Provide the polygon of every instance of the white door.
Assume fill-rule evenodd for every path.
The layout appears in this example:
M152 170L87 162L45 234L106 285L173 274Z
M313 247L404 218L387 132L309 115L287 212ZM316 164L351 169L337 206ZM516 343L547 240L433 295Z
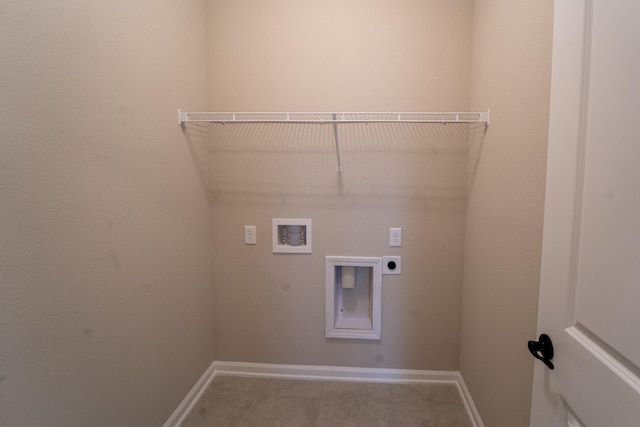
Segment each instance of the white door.
M555 0L555 11L549 147L538 332L550 335L554 348L553 371L536 360L534 379L531 427L571 426L600 427L640 427L640 0Z

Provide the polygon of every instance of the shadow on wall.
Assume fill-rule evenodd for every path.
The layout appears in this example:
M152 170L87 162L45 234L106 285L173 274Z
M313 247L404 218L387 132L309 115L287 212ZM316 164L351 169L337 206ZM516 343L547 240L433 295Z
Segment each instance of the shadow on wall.
M477 170L480 159L483 142L488 129L487 126L473 126L469 128L468 163L467 191L470 193L474 183Z
M273 196L294 196L319 198L336 196L368 198L409 197L434 201L465 202L468 184L474 173L485 129L483 124L350 123L337 126L343 172L337 172L337 157L333 125L291 123L283 124L243 123L185 123L183 129L204 186L214 199L234 194Z

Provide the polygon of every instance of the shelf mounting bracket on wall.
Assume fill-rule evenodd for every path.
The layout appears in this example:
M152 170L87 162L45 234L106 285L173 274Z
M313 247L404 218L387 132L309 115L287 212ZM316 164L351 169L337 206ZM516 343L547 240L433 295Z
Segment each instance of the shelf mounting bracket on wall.
M489 127L489 110L482 112L346 112L338 113L316 112L186 112L178 109L178 123L181 127L190 122L219 123L289 123L322 124L332 123L333 127L337 159L337 171L341 173L342 169L338 133L338 125L350 123L439 123L443 124L452 123L483 123L485 127Z

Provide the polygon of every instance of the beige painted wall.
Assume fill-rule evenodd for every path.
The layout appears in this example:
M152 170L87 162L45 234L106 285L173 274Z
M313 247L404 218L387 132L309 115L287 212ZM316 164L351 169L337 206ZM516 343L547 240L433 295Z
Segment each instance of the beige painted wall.
M529 421L533 360L526 347L526 342L536 336L536 327L543 215L550 74L553 2L549 0L540 2L504 0L474 0L473 55L471 101L471 109L491 108L491 125L478 155L470 156L475 173L470 184L466 226L460 369L487 427L528 426Z
M472 6L472 0L402 0L398 1L380 0L329 0L320 2L277 0L267 2L210 0L209 94L212 111L447 111L468 108Z
M176 108L182 104L206 109L206 4L201 1L125 1L89 2L77 0L39 1L23 0L3 3L0 19L0 297L0 426L63 426L78 425L161 426L213 359L209 206L193 166L193 160L176 121Z
M344 172L337 174L330 126L244 126L222 125L207 129L213 134L223 134L222 142L213 144L208 173L212 189L212 226L215 294L216 359L239 361L428 369L458 369L461 289L467 168L467 126L438 125L403 127L367 125L341 127ZM212 0L209 4L209 48L210 104L212 111L467 111L470 80L472 1L435 0L302 2L289 0L265 2ZM375 256L402 255L402 276L384 276L382 341L377 342L324 339L324 256L329 255ZM275 217L311 218L313 222L313 253L309 255L271 254L271 219ZM403 245L400 249L387 246L391 226L403 227ZM257 246L243 245L243 225L257 225ZM205 134L194 127L188 131L196 142Z

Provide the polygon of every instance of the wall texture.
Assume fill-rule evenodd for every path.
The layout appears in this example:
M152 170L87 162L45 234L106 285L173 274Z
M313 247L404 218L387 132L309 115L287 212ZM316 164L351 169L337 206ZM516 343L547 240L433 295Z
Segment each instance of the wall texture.
M471 169L475 171L470 179L469 198L466 223L461 352L461 371L486 426L528 426L529 422L533 361L526 348L526 342L536 335L536 326L543 215L550 73L553 1L534 2L505 0L474 0L474 10L471 109L491 108L491 125L482 146L471 155Z
M3 4L0 21L0 318L0 426L67 426L71 425L114 426L161 426L213 359L209 210L208 201L194 169L191 155L175 117L179 105L206 108L206 4L202 1L122 1L94 2L63 0L54 2L21 0Z
M331 126L262 125L239 128L229 124L204 128L192 127L188 130L194 141L204 145L201 135L223 135L214 145L206 171L212 187L212 223L215 294L216 359L237 361L426 369L458 369L461 291L467 167L467 126L435 125L398 127L370 125L342 126L340 131L344 172L336 173ZM212 0L209 4L209 50L210 106L215 111L467 111L470 80L472 1L433 0L304 2L289 0L266 2ZM327 340L324 336L324 259L325 255L402 256L402 276L384 276L382 341ZM271 218L311 218L313 222L313 254L271 254ZM243 245L243 225L257 225L257 246ZM389 248L389 227L403 227L403 247Z

